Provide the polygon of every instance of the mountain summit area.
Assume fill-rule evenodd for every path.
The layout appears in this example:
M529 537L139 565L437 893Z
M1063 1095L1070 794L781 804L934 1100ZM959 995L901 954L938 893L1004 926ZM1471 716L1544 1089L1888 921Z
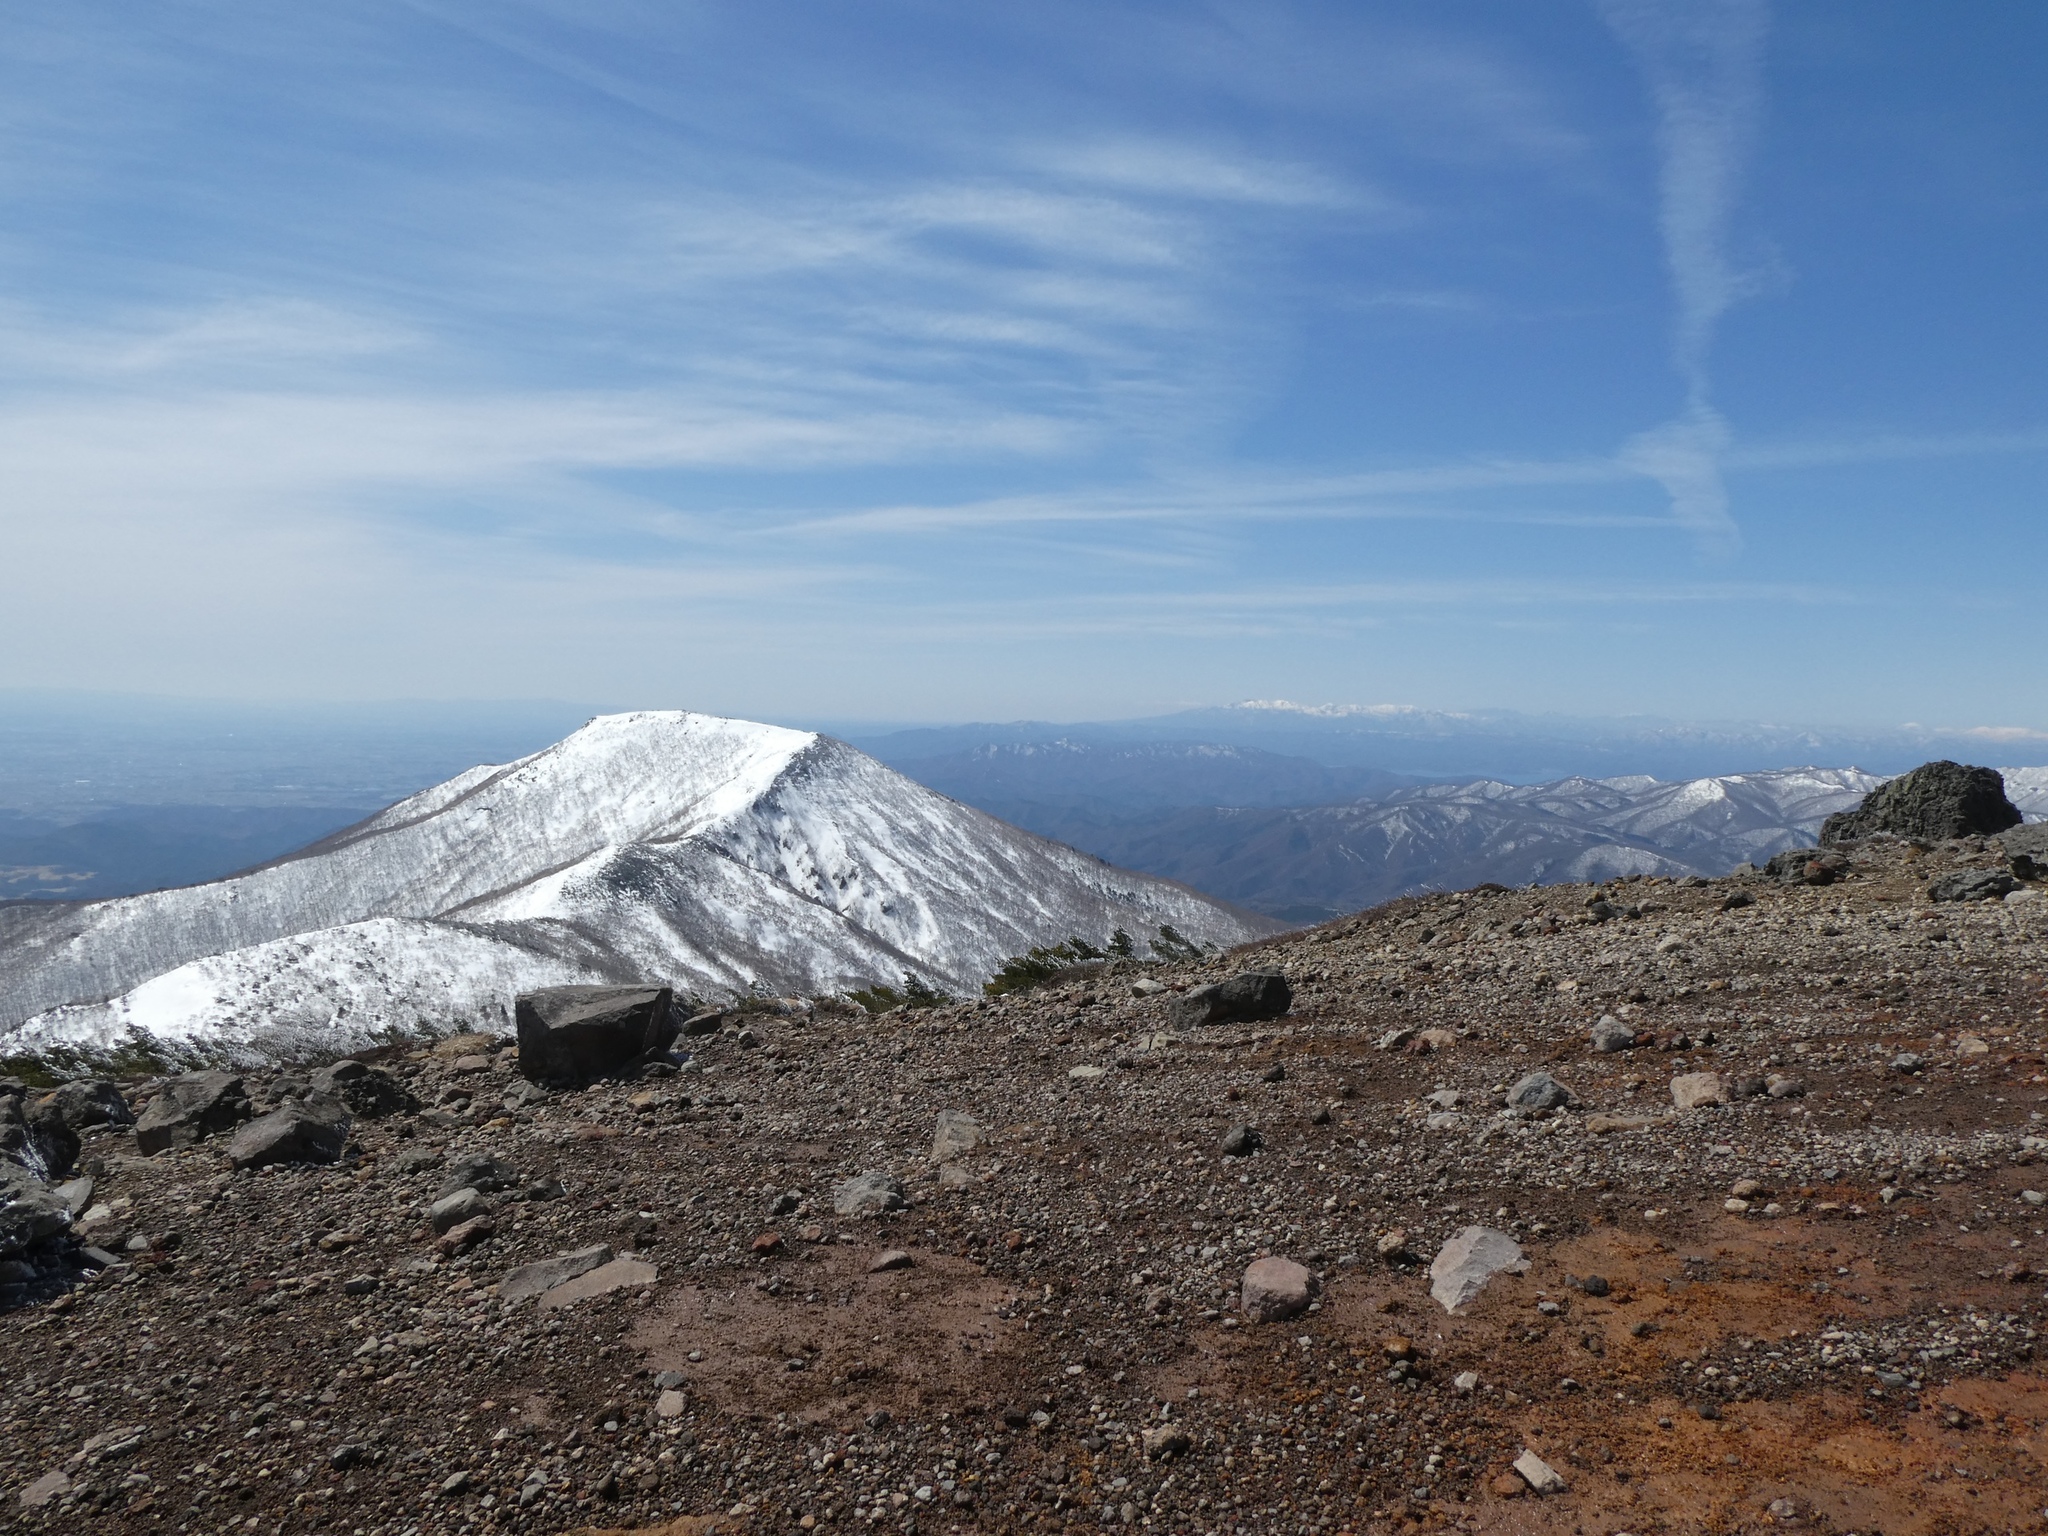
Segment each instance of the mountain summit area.
M0 1444L1 1525L51 1535L195 1532L724 1536L1132 1531L1220 1536L1633 1532L1956 1533L2039 1529L2045 1424L2048 901L1994 842L1868 842L1774 873L1420 897L1218 957L1109 965L1034 990L875 1017L848 1007L737 1014L663 1075L544 1088L518 1050L482 1037L383 1048L329 1073L358 1108L322 1163L261 1162L258 1129L308 1093L303 1070L72 1084L29 1109L77 1121L79 1175L53 1191L76 1221L0 1271L9 1427ZM1278 970L1293 988L1285 1016L1209 1023L1201 988ZM209 1136L152 1152L161 1135L202 1090L222 1114Z
M513 994L554 984L660 981L687 995L828 994L912 976L941 991L974 992L1009 956L1074 935L1099 944L1123 928L1142 946L1165 928L1195 944L1236 944L1281 927L1164 879L1123 871L925 789L843 742L812 733L688 713L650 712L599 717L556 745L507 765L476 767L285 858L225 880L103 902L0 907L0 1057L64 1050L100 1055L129 1046L242 1058L347 1052L395 1035L507 1028Z

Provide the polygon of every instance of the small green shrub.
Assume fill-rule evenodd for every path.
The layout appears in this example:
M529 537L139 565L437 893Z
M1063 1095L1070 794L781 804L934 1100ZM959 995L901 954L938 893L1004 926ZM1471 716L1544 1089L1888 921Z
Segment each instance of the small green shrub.
M1072 936L1057 945L1033 947L1024 955L1012 957L983 987L985 995L997 996L1036 988L1067 967L1087 961L1100 961L1108 958L1108 952L1076 936Z
M850 991L846 996L872 1014L881 1014L900 1006L916 1009L930 1009L951 1003L955 999L925 982L914 974L905 972L901 990L879 983L867 988Z

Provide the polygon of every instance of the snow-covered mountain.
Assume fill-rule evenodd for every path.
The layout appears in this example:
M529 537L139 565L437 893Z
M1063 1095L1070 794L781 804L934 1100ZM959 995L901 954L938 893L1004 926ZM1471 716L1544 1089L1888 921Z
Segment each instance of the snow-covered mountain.
M1395 788L1374 798L1333 805L1287 808L1198 807L1095 824L1052 815L1027 824L1123 865L1179 879L1243 905L1296 923L1317 921L1415 891L1464 888L1489 881L1512 885L1602 879L1624 874L1715 875L1813 840L1827 814L1854 808L1884 777L1853 769L1801 768L1668 782L1645 777L1575 778L1522 787L1489 780ZM2048 768L2004 769L2009 797L2033 820L2048 814Z
M1075 933L1099 942L1120 926L1144 940L1165 924L1198 941L1237 943L1278 926L1166 880L1123 871L936 794L832 737L682 712L601 716L557 745L508 765L476 767L289 857L224 881L95 903L0 908L0 1056L65 1047L106 1051L138 1035L158 1045L282 1055L357 1047L387 1032L505 1026L514 992L540 984L657 979L699 996L752 991L824 993L913 974L949 990L970 992L1010 954Z

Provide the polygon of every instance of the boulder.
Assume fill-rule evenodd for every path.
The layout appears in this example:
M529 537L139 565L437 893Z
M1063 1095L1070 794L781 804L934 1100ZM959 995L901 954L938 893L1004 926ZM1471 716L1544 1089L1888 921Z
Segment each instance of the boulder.
M515 1188L520 1177L512 1165L490 1152L471 1152L451 1162L436 1195L438 1199L466 1189L482 1194L497 1193Z
M66 1126L75 1131L101 1126L127 1127L135 1124L135 1118L124 1096L114 1083L100 1079L80 1079L64 1083L40 1101L61 1118Z
M1637 1032L1630 1026L1611 1016L1603 1016L1592 1028L1589 1033L1590 1042L1594 1050L1601 1053L1613 1053L1633 1048Z
M0 1258L12 1257L37 1243L68 1228L72 1215L66 1202L27 1169L0 1160Z
M2048 879L2048 823L2034 823L2014 827L1999 835L1998 841L2014 875L2022 880L2037 881Z
M974 1117L962 1111L943 1110L938 1113L929 1158L933 1163L946 1163L972 1152L979 1146L983 1138L982 1126Z
M1522 1251L1513 1237L1499 1231L1470 1225L1445 1242L1430 1267L1431 1294L1447 1312L1457 1313L1479 1295L1497 1272L1523 1266Z
M31 1103L19 1094L0 1097L0 1157L22 1167L41 1179L57 1178L70 1168L81 1146L77 1134L65 1122L61 1113L46 1100Z
M535 1298L611 1261L614 1253L607 1245L597 1245L520 1266L508 1272L498 1284L497 1295L501 1301L509 1304Z
M1929 898L1935 902L1960 902L2003 899L2007 894L2020 888L2020 882L2011 874L2001 870L1966 869L1954 872L1933 882L1928 889Z
M1731 1096L1729 1083L1719 1072L1708 1071L1681 1075L1671 1080L1670 1091L1674 1105L1681 1110L1730 1102Z
M437 1234L444 1234L457 1227L491 1213L492 1207L485 1197L472 1188L463 1187L434 1201L428 1212L429 1224Z
M1229 1128L1220 1144L1220 1152L1227 1157L1239 1157L1250 1156L1264 1144L1264 1138L1257 1129L1247 1124L1237 1124Z
M166 1080L144 1111L137 1124L137 1145L144 1155L154 1155L170 1148L195 1145L209 1137L231 1131L251 1117L253 1109L242 1078L226 1071L216 1070L184 1074Z
M1178 1028L1263 1020L1283 1016L1292 1004L1291 988L1281 972L1246 972L1217 983L1195 987L1175 998L1169 1008L1169 1022Z
M905 1187L899 1180L886 1173L871 1171L850 1178L835 1186L833 1193L834 1213L847 1218L863 1218L879 1216L905 1207L907 1203Z
M285 1163L333 1163L340 1158L353 1122L346 1106L337 1099L311 1095L306 1099L287 1102L269 1113L242 1125L230 1140L226 1153L235 1167L245 1169Z
M677 1034L670 987L565 986L519 995L515 1005L520 1073L535 1082L580 1082L628 1068L647 1056L667 1050Z
M309 1092L341 1101L354 1114L369 1119L416 1111L419 1103L400 1081L384 1070L353 1060L341 1060L319 1069L310 1078Z
M1242 1284L1241 1305L1243 1313L1254 1322L1278 1321L1297 1315L1308 1307L1315 1289L1314 1276L1305 1266L1285 1258L1269 1257L1254 1262L1245 1271Z
M1826 847L1878 833L1933 841L1996 834L2022 823L2022 813L2007 799L2003 778L1996 770L1941 760L1923 765L1884 784L1867 796L1856 811L1837 813L1824 821L1819 840Z
M1512 1086L1507 1095L1507 1104L1512 1108L1535 1111L1548 1111L1566 1107L1573 1101L1574 1095L1547 1072L1530 1073Z

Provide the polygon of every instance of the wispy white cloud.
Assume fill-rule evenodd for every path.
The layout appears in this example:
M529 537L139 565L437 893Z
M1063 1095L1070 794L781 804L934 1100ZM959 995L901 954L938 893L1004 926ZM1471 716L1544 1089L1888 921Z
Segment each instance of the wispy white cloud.
M1710 403L1709 357L1717 322L1752 286L1729 257L1729 224L1762 113L1761 59L1768 18L1764 0L1597 0L1604 17L1639 60L1657 112L1660 159L1660 226L1676 304L1674 360L1687 392L1686 408L1675 420L1635 439L1624 453L1668 490L1674 521L1694 534L1704 550L1727 555L1740 546L1740 532L1730 513L1719 460L1729 441L1726 423Z

